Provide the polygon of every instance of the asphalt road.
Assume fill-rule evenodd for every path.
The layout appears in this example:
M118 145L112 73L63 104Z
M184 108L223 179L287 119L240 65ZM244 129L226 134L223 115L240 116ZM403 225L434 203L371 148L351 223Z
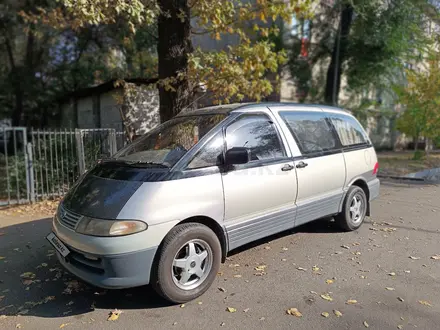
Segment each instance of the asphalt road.
M87 286L63 271L56 261L53 250L43 237L50 231L50 218L31 220L26 216L0 219L0 311L0 329L193 329L342 329L413 329L440 329L440 260L431 257L440 254L440 187L430 186L387 185L382 186L381 198L372 205L373 216L356 232L342 233L329 221L319 221L247 246L232 253L222 267L212 288L199 299L182 306L169 306L148 287L127 290L107 291ZM107 321L108 314L116 308L122 311L117 321ZM289 308L297 308L303 317L292 316L286 313ZM347 300L357 300L355 304L347 304ZM334 310L341 312L343 316L337 317ZM321 316L323 312L329 313L328 317Z

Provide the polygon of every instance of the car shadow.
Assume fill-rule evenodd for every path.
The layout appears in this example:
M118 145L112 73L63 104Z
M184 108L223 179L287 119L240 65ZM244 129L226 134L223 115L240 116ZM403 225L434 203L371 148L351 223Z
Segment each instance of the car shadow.
M48 318L53 318L69 316L77 316L81 318L95 309L104 309L110 311L114 309L152 309L170 306L168 302L158 296L150 286L146 286L138 288L117 290L106 290L89 285L64 270L57 260L55 252L50 244L45 238L51 229L51 219L46 218L0 228L0 298L0 315L12 316L17 315L29 315Z
M294 228L269 236L260 239L239 247L229 252L228 255L232 256L247 250L263 245L275 240L298 233L308 233L312 234L321 233L337 233L344 232L337 225L332 218L327 217L322 219L316 220Z

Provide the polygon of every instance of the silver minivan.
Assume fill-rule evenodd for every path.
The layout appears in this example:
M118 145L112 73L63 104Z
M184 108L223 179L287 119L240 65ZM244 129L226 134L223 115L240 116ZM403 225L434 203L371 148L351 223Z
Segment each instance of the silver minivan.
M57 251L59 261L68 271L87 282L102 288L125 288L151 284L160 295L174 303L186 302L203 294L214 281L220 265L231 250L251 242L320 218L333 216L342 230L351 231L358 229L370 212L370 202L379 195L378 165L375 151L369 138L357 120L347 111L333 107L279 103L256 103L209 107L182 114L156 128L121 150L110 159L100 161L78 180L62 201L54 218L52 231L47 237Z

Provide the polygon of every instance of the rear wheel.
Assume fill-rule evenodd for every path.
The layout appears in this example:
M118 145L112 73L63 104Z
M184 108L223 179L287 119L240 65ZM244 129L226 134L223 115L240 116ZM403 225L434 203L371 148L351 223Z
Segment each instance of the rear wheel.
M160 251L152 276L152 284L155 290L164 298L174 303L183 303L194 299L203 294L210 286L214 280L219 268L221 261L221 246L219 240L214 232L206 226L196 223L187 223L175 227L165 238Z
M367 198L365 193L363 189L357 186L351 186L348 191L343 204L342 212L335 217L337 223L343 230L348 231L352 231L358 229L362 224L365 218L367 210L368 204Z

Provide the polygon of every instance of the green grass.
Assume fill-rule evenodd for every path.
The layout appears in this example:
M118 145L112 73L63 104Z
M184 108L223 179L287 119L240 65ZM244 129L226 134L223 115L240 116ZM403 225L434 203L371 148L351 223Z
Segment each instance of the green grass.
M432 154L428 157L424 157L421 159L414 159L414 152L400 152L396 153L390 152L385 152L383 153L378 153L378 156L380 168L379 173L383 175L396 175L398 176L421 171L427 169L436 168L440 168L440 154L438 153Z

